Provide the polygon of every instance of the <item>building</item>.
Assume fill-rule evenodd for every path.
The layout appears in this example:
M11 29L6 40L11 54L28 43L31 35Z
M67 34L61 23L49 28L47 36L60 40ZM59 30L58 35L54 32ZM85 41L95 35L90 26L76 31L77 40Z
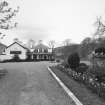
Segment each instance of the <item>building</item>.
M54 60L54 54L52 53L52 49L42 43L42 41L39 41L39 42L35 47L33 50L32 48L28 54L30 57L31 55L31 59L36 60L42 60L40 61L47 60Z
M3 55L0 55L0 59L3 60L7 59L11 59L15 56L18 56L20 59L25 60L25 59L30 60L35 60L33 61L42 60L54 60L54 54L53 54L51 49L47 46L42 43L42 41L39 41L39 43L33 47L28 47L27 45L27 47L21 42L17 39L15 39L13 43L6 47Z
M6 48L5 50L5 54L11 57L12 58L16 55L18 55L20 59L26 59L27 55L26 57L26 54L28 50L28 48L27 48L21 44L17 42L15 42L13 43Z
M53 59L54 54L53 56L52 51L48 46L46 46L41 43L36 46L35 47L33 54L33 59L46 60L53 60L54 58Z

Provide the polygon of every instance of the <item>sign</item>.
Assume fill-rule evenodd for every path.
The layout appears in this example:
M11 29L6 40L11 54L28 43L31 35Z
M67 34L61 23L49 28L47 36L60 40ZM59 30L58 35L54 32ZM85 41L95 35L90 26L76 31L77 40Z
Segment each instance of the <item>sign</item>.
M10 51L10 54L21 54L21 51Z

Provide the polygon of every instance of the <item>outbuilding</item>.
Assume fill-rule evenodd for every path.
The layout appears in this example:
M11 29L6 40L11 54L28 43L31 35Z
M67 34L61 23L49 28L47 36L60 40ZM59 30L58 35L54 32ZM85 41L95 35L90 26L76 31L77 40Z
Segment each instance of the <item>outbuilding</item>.
M5 50L5 54L6 56L10 56L11 60L16 54L20 59L26 59L26 54L28 50L28 48L21 44L17 42L15 42L13 43L6 48Z

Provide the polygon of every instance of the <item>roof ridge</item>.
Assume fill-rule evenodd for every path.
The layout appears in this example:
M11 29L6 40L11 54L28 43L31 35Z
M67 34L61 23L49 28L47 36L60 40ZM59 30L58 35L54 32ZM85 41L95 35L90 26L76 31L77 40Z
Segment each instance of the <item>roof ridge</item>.
M29 49L20 43L18 42L14 42L8 46L7 47L7 48L11 46L16 43L25 49Z

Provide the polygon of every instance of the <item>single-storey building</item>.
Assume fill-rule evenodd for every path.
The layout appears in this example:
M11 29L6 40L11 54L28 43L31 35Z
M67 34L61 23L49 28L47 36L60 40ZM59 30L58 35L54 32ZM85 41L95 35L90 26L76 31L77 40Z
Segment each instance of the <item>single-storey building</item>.
M5 54L11 57L12 58L15 56L13 55L18 55L20 59L26 59L26 54L28 50L28 48L27 48L21 44L17 42L15 42L13 43L6 48L5 50Z

